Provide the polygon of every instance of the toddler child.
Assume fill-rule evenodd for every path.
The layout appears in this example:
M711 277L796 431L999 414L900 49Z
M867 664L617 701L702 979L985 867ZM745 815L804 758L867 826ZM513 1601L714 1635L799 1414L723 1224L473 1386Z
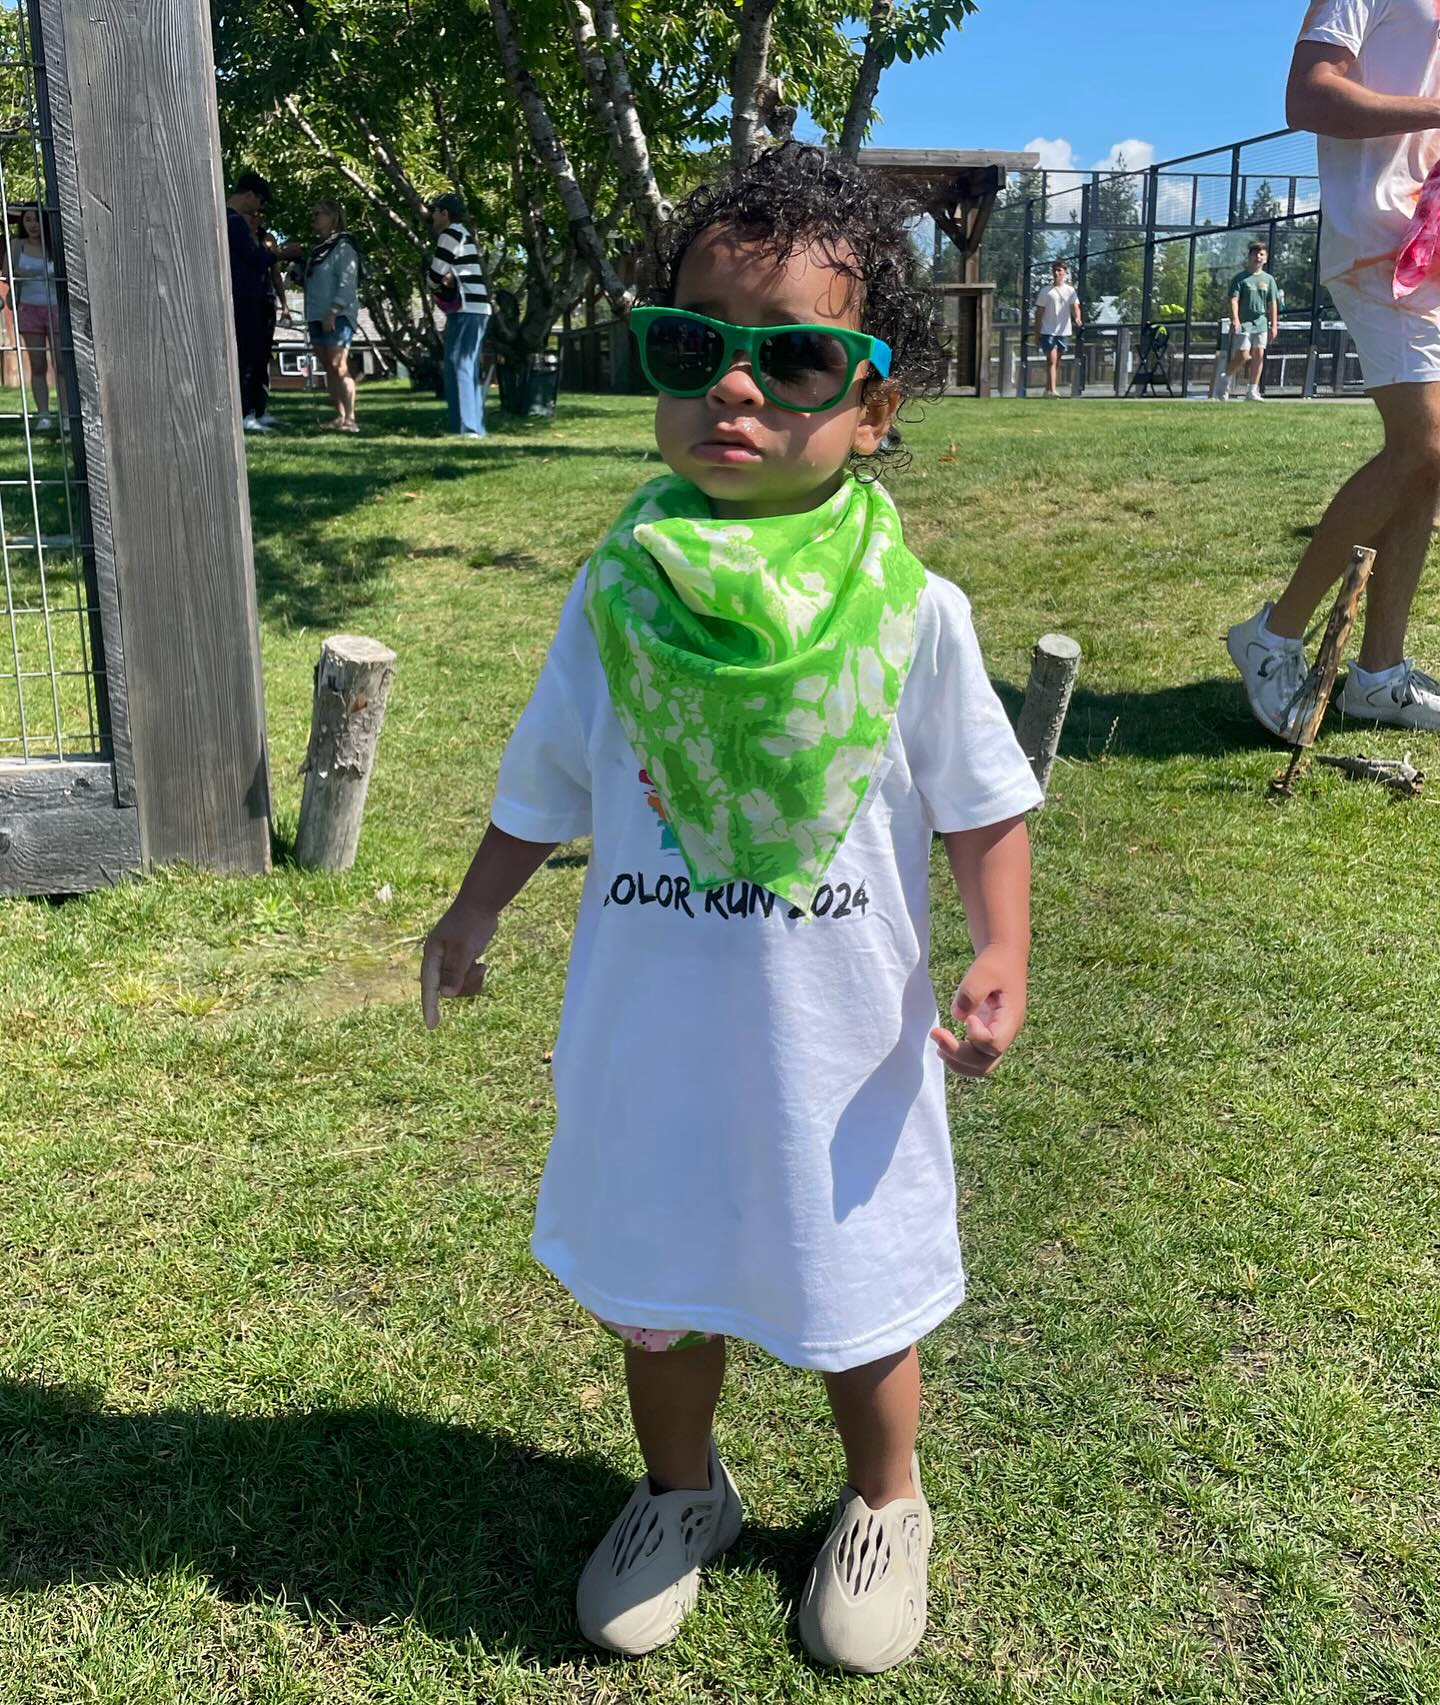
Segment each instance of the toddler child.
M577 1598L580 1628L597 1645L637 1655L670 1641L695 1601L700 1568L737 1538L742 1502L710 1436L730 1335L824 1376L848 1472L798 1613L801 1638L817 1662L873 1673L902 1662L924 1635L932 1524L914 1456L921 1395L916 1343L949 1315L964 1294L944 1072L983 1078L1013 1041L1024 1016L1029 935L1028 812L1041 796L985 673L965 597L910 555L892 502L875 477L899 406L936 374L932 301L917 280L906 207L890 189L810 148L788 144L679 204L661 241L654 301L631 318L656 403L656 442L671 472L635 494L578 577L537 685L504 755L488 830L455 901L426 942L421 989L427 1024L439 1022L439 998L475 994L503 910L560 842L592 836L553 1067L558 1120L539 1195L534 1254L623 1343L630 1408L647 1472L582 1572ZM939 1027L928 969L930 846L942 835L977 954L951 1004L959 1035Z

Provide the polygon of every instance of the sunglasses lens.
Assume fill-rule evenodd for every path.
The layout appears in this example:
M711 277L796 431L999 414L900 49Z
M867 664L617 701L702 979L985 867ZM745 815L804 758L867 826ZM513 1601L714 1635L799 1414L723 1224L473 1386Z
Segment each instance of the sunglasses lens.
M681 393L698 392L713 383L723 363L724 345L720 334L710 327L678 315L666 314L651 320L646 330L645 356L651 378L659 389Z
M761 370L767 386L778 401L802 409L820 409L834 403L845 390L851 363L846 346L839 339L817 330L803 329L782 332L763 340L760 346Z

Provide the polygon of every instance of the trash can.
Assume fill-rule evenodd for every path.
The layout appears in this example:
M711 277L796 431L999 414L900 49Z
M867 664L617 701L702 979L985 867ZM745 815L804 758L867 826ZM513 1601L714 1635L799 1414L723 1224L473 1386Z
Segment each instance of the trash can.
M546 351L522 361L508 359L498 367L498 376L502 409L508 414L523 418L554 418L559 388L559 357Z

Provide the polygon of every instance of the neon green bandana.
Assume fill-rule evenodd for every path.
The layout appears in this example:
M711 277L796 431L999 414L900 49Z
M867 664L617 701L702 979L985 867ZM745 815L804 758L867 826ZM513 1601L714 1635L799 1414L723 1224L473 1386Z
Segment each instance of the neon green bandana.
M619 721L654 785L698 890L749 880L809 913L815 893L865 798L884 750L910 663L924 570L904 545L899 517L883 488L848 478L832 499L806 514L717 522L702 491L676 476L665 476L638 491L590 561L584 600Z

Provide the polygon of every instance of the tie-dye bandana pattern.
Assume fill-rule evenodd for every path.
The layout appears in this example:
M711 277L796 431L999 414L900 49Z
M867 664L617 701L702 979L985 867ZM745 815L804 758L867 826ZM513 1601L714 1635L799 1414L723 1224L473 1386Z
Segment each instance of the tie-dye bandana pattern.
M696 888L707 889L735 880L752 881L806 912L863 801L884 749L909 667L924 570L905 546L894 504L881 487L848 479L835 496L813 512L743 521L715 521L704 494L687 481L668 475L639 490L590 561L585 598L614 707L665 808Z

